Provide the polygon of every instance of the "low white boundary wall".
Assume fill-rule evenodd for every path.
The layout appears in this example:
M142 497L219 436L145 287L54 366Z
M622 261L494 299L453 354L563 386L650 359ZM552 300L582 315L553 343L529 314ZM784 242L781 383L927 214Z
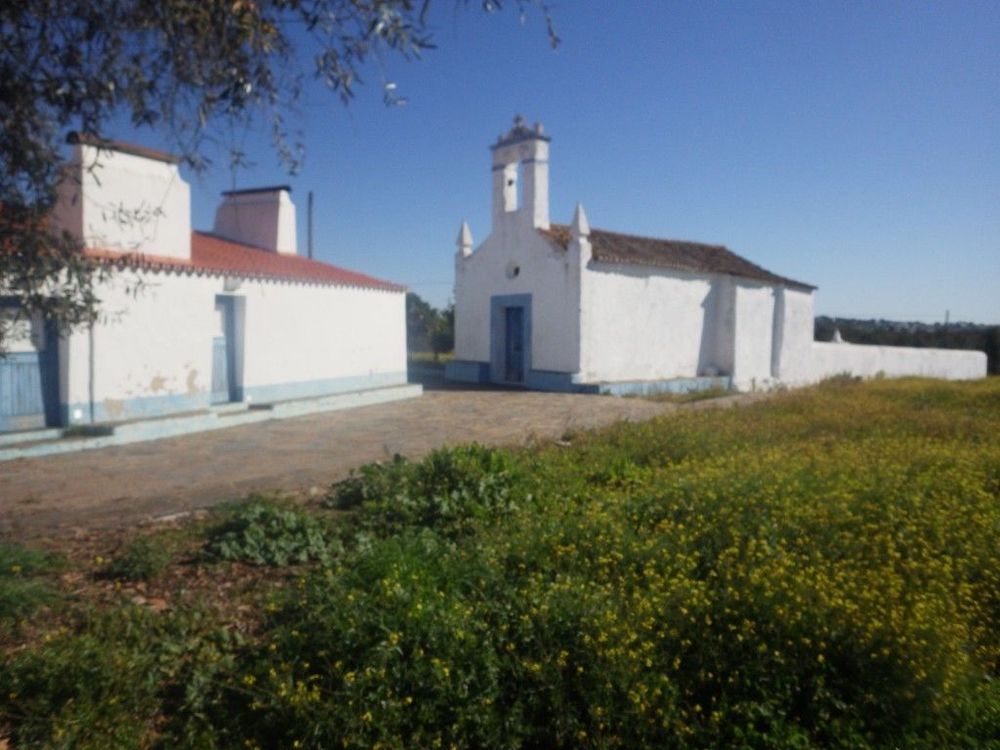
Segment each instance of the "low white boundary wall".
M881 373L888 377L915 376L961 380L984 378L987 373L987 355L980 351L901 347L824 342L812 342L812 374L815 381L843 373L865 377L871 377Z

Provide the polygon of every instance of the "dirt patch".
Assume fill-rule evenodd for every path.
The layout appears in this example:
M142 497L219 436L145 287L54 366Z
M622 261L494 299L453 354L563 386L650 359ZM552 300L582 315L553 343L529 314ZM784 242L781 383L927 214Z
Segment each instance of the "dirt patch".
M390 459L397 454L417 460L438 447L474 442L495 446L558 438L569 431L591 429L622 421L640 421L686 409L718 408L749 403L770 396L764 393L734 395L683 405L599 396L507 390L466 389L433 391L407 401L259 423L155 441L3 463L0 472L0 539L19 540L50 536L75 537L97 530L138 526L160 517L206 508L222 502L240 499L253 492L289 491L304 496L315 495L365 463Z

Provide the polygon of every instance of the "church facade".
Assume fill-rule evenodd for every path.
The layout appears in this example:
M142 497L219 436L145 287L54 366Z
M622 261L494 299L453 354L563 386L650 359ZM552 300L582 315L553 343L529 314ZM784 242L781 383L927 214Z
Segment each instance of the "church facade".
M624 393L691 390L716 387L752 390L810 383L843 371L859 375L920 375L949 378L984 377L987 363L983 352L866 346L813 342L815 285L777 275L719 245L638 236L590 228L584 208L578 204L569 225L550 223L548 189L550 139L539 124L531 128L520 118L492 147L492 232L475 251L469 225L461 225L455 262L455 358L445 373L450 379L562 391Z

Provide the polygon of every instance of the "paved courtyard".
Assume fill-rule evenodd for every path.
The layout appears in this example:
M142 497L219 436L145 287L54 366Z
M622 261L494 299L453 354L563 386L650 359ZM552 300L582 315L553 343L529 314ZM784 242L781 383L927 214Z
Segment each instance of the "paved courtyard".
M239 498L253 491L322 489L364 463L389 458L396 453L415 459L440 446L475 441L493 445L519 443L535 438L557 438L568 429L595 427L624 419L640 420L673 410L674 406L636 399L520 391L515 390L429 390L416 399L356 409L267 422L125 446L0 463L0 538L14 539L127 525Z

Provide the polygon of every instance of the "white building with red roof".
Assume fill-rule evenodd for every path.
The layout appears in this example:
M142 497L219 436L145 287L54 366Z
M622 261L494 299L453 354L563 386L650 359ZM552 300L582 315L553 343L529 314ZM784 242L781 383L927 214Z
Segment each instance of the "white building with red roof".
M61 336L36 325L35 335L15 340L11 357L1 361L0 432L43 427L111 423L176 414L261 410L294 400L320 399L338 394L376 394L375 401L413 396L420 388L406 385L405 287L305 257L296 251L295 209L287 186L225 192L211 232L191 231L191 193L173 156L132 145L72 137L74 176L63 183L56 223L83 241L87 253L106 265L111 273L96 287L102 318L92 327Z
M445 372L453 380L495 383L546 390L613 393L617 394L733 387L742 390L804 384L840 373L975 378L987 374L984 352L876 346L814 341L814 286L770 272L722 246L689 241L653 238L591 228L579 203L569 226L549 222L549 138L538 123L531 128L518 116L512 128L492 145L492 232L475 250L469 226L462 223L455 260L455 357Z

